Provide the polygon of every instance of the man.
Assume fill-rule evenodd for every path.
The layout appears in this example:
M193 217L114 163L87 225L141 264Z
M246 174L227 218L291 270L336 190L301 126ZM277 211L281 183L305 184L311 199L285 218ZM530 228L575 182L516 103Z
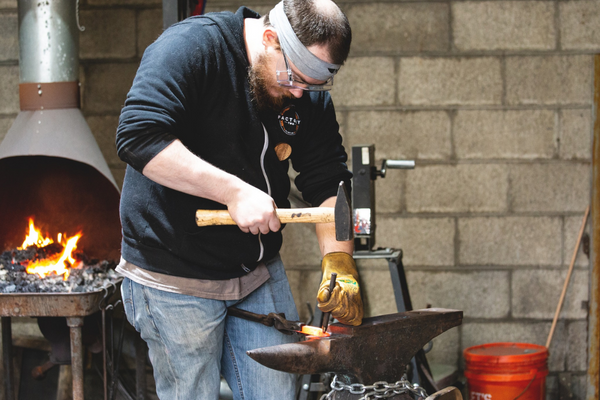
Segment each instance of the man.
M290 342L297 339L256 323L225 316L230 305L260 314L284 313L289 320L299 319L279 254L282 241L281 226L274 209L289 207L288 159L298 173L295 183L306 201L316 206L333 206L339 181L345 181L349 188L351 178L328 89L350 49L351 33L347 18L331 0L283 0L264 18L243 6L234 14L225 12L190 18L167 29L146 51L122 111L117 132L117 149L120 157L128 163L121 200L121 218L123 229L122 260L117 270L125 276L122 291L127 318L148 344L159 396L162 400L218 399L220 374L226 378L236 399L294 399L296 377L258 365L245 354L247 350ZM336 242L334 223L317 225L317 236L323 256L323 279L317 296L319 307L343 323L359 325L363 314L356 267L352 258L352 242ZM194 218L196 209L227 209L238 226L197 227ZM332 272L338 273L337 287L329 294L329 277Z

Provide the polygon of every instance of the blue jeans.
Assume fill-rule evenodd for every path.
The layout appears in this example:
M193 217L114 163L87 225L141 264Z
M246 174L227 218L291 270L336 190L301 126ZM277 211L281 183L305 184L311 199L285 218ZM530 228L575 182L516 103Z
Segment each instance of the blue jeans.
M285 313L288 320L298 320L298 316L281 259L277 257L266 264L272 278L245 298L237 301L212 300L162 291L138 284L126 278L122 284L122 295L126 314L129 322L141 335L148 345L150 358L154 371L157 395L161 400L217 400L219 396L220 376L224 376L232 390L236 400L291 400L295 398L297 376L263 367L246 355L247 350L293 342L297 340L296 335L285 335L274 328L234 317L226 317L227 307L234 305L242 309L261 314L272 312Z

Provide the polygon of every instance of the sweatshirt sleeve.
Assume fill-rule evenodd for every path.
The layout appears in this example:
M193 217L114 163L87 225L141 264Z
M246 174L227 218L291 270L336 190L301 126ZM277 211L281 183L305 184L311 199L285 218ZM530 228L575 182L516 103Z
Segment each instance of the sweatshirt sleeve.
M119 157L140 172L150 160L176 139L189 121L186 111L196 102L197 83L204 74L207 62L202 55L207 53L203 47L208 45L198 40L199 35L188 32L192 27L183 26L176 29L170 28L146 49L121 113L116 135L116 146Z
M311 96L319 97L314 107L315 117L308 128L310 132L308 139L304 141L301 150L292 160L294 168L299 173L295 180L295 184L306 202L314 206L318 206L324 201L330 197L336 196L340 181L344 181L349 195L351 191L351 182L352 174L347 167L347 155L342 143L342 138L339 132L339 126L336 120L335 111L329 94L319 94L315 93Z

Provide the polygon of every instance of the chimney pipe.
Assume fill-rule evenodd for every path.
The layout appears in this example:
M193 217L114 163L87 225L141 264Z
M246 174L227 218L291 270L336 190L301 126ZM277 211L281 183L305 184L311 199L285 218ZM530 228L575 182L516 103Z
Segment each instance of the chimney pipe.
M20 64L21 82L35 83L40 82L67 82L78 81L78 64L79 44L78 29L76 24L77 16L77 7L75 1L63 0L18 0L19 24Z

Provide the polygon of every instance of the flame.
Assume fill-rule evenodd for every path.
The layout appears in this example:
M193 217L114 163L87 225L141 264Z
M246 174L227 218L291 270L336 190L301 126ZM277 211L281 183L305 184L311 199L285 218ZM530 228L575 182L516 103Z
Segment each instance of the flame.
M40 230L35 227L33 219L29 217L29 230L24 242L23 242L22 246L17 249L21 250L31 246L44 247L55 242L50 238L44 238Z
M305 334L308 336L321 337L327 337L331 336L331 334L322 330L322 328L312 326L304 325L301 330L300 333Z
M83 234L80 232L70 238L60 232L57 236L57 242L64 246L63 252L44 259L30 261L26 267L27 274L36 274L41 278L45 277L51 274L59 275L63 275L63 279L66 281L70 274L70 269L75 266L76 261L72 254L77 247L77 243ZM29 232L20 250L32 246L43 247L55 242L52 239L43 237L39 230L34 226L33 219L29 218Z

